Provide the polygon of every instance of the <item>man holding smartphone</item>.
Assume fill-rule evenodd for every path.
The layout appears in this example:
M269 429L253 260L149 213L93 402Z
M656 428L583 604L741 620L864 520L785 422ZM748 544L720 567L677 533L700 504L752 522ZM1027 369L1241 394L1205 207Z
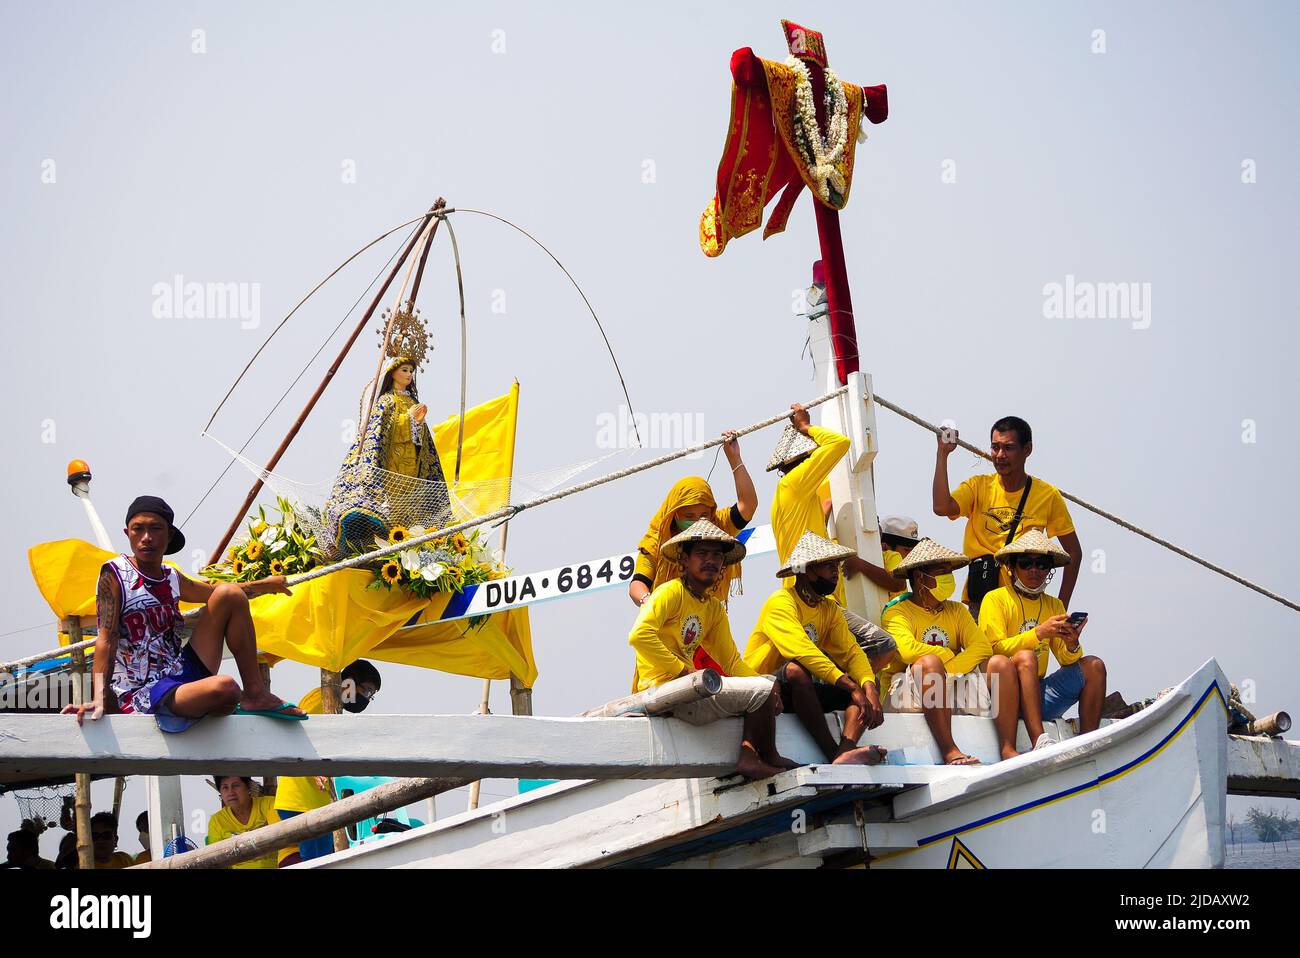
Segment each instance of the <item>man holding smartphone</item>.
M1085 655L1079 639L1088 617L1083 611L1067 615L1063 602L1045 591L1057 567L1068 567L1072 557L1038 528L1027 531L995 553L999 563L1010 570L1012 585L988 592L981 605L979 623L994 649L989 668L1004 664L996 661L1004 657L1015 671L1019 712L1035 750L1054 743L1045 732L1043 722L1060 718L1068 708L1078 703L1080 732L1090 732L1099 726L1103 701L1106 695L1106 668L1100 657ZM1014 756L1015 721L999 731L1004 758ZM1061 668L1047 676L1049 649Z

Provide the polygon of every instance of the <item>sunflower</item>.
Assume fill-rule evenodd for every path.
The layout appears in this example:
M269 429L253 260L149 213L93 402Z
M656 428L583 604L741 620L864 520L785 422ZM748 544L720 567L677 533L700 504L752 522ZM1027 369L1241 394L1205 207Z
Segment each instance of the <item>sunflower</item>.
M249 528L253 536L260 536L268 527L266 521L260 521Z
M452 544L456 551L463 553L467 551L469 544L467 539L461 533L455 533L452 538Z
M232 561L236 559L238 554L238 546L231 546L228 551L227 559Z
M242 575L245 568L245 564L243 560L236 558L231 562L231 571L236 576Z
M463 584L464 580L464 572L457 566L448 566L447 571L453 582L457 584Z
M410 533L405 527L398 525L389 530L388 538L389 544L399 544L406 541L410 538Z
M255 561L261 556L263 549L262 542L257 537L249 540L245 548L245 552L246 558L250 561Z
M286 570L285 562L279 559L274 559L270 565L270 571L272 575L283 575Z
M396 561L390 559L384 563L381 569L381 576L384 582L391 586L399 581L401 577L401 565Z

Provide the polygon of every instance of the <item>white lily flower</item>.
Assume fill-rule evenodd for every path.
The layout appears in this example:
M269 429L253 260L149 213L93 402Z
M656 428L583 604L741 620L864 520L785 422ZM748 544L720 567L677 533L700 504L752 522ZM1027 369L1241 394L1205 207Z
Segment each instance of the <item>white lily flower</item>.
M445 570L444 566L437 562L433 562L420 569L420 574L428 583L433 583L444 574Z
M278 539L266 547L270 553L278 553L288 546L288 542L286 539Z
M411 573L415 573L419 571L421 567L421 554L419 549L413 548L404 551L399 554L399 559L400 563L405 570Z
M271 546L280 535L282 530L269 524L268 527L261 533L259 537L264 546Z

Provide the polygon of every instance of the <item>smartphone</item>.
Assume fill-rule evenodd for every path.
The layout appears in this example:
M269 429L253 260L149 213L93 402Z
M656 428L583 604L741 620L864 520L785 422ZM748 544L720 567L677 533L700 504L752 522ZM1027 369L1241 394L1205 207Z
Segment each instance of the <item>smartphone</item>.
M1071 613L1068 618L1068 623L1072 626L1076 627L1082 624L1087 619L1088 615L1086 612L1076 612Z

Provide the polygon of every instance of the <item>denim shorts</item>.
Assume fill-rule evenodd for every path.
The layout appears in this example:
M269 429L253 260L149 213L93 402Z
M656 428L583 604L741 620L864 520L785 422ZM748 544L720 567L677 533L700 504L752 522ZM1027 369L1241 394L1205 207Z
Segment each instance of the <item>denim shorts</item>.
M1084 675L1080 665L1076 663L1061 668L1041 681L1042 707L1042 717L1044 721L1059 719L1069 708L1078 702L1085 683Z

